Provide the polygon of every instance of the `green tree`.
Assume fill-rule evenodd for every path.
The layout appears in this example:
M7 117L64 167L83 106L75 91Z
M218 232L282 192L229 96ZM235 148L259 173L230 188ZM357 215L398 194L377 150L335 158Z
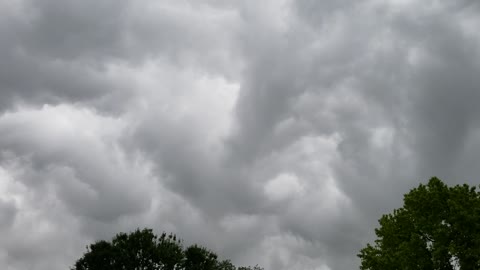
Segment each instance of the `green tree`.
M185 258L186 256L185 265L185 270L215 270L219 263L217 260L217 255L205 248L197 245L192 245L185 250Z
M87 251L75 264L72 270L117 270L121 269L130 270L172 270L179 269L184 260L184 256L181 243L174 234L166 235L164 232L159 238L154 234L151 229L138 230L138 229L128 234L124 233L117 234L110 243L102 240L88 246Z
M219 263L217 266L218 270L236 270L237 268L232 264L230 260L224 260L220 262Z
M102 269L109 270L114 270L114 250L111 244L105 241L99 241L87 247L88 252L80 259L76 263L73 269L78 270L98 270Z
M173 234L162 233L160 237L154 234L151 229L146 229L140 230L138 229L130 233L119 233L110 242L102 240L87 246L87 251L74 265L71 269L74 270L238 270L242 269L249 270L252 268L237 268L228 260L219 261L217 255L213 252L203 247L197 245L193 245L184 249L181 241ZM264 270L258 267L253 270Z
M468 270L480 269L480 193L476 189L465 184L449 187L436 177L430 179L427 185L422 184L412 190L404 196L404 204L402 208L394 210L392 214L384 215L379 221L380 227L375 230L377 237L373 245L369 244L364 248L360 250L359 256L361 260L360 270L382 270L386 269L393 270L415 269L430 270L453 270L457 269Z

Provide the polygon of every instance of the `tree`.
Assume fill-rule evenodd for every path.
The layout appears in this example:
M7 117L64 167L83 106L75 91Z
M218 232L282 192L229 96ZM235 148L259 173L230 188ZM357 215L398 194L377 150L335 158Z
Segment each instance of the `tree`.
M170 270L178 269L178 266L183 262L184 256L180 240L177 240L176 236L172 234L168 235L164 233L159 237L154 234L151 229L140 230L138 229L130 234L122 233L117 234L110 242L102 240L88 246L87 251L75 264L72 270L105 270L112 269L139 270L155 270L159 269Z
M480 193L476 189L465 184L449 187L436 177L430 179L427 185L420 184L404 196L404 204L402 208L394 210L392 214L383 215L379 221L380 227L375 230L377 237L373 245L369 244L364 248L360 250L359 256L361 260L360 270L379 270L387 269L396 270L411 269L434 270L451 270L458 269L467 270L480 269Z
M217 260L217 255L203 247L196 245L192 245L185 250L185 257L186 257L184 265L184 270L197 270L216 269L219 263Z
M250 268L237 268L228 260L219 261L217 255L213 252L203 247L197 245L193 245L184 249L181 241L173 234L162 233L160 237L156 236L151 229L146 229L140 230L138 229L130 233L119 233L109 242L102 240L87 246L87 252L79 259L75 263L71 270L229 270L252 269ZM264 270L258 267L254 270Z

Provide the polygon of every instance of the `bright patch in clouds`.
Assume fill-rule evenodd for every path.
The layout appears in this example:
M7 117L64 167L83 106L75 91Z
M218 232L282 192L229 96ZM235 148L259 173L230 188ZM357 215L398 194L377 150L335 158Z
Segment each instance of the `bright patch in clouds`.
M273 200L283 200L288 199L295 196L301 196L304 190L304 188L298 178L294 175L286 173L282 173L273 179L269 180L264 187L266 195Z

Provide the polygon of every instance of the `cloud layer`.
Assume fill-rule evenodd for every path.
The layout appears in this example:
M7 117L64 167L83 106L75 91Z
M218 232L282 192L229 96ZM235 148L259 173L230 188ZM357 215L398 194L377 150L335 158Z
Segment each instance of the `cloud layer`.
M188 241L206 245L237 264L259 264L268 269L358 269L357 251L373 238L373 230L380 215L400 206L403 193L434 174L449 183L477 183L480 142L480 76L480 5L470 1L453 2L393 0L343 1L276 0L258 1L147 1L0 0L0 238L0 264L5 269L61 270L70 267L90 242L140 227L152 227L156 232L173 231Z

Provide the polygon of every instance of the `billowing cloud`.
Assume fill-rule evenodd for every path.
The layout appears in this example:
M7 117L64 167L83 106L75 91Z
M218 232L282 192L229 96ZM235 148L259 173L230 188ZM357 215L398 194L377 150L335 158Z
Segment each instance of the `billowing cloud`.
M237 264L261 264L267 269L358 269L357 251L373 238L373 230L380 215L400 206L402 194L434 174L449 183L474 183L479 172L476 162L480 147L480 112L476 103L480 96L480 34L479 4L469 1L444 2L395 0L383 1L308 1L304 0L260 1L60 1L0 0L0 237L0 264L6 269L68 269L89 242L140 227L152 227L156 232L173 231L189 242L204 244Z

